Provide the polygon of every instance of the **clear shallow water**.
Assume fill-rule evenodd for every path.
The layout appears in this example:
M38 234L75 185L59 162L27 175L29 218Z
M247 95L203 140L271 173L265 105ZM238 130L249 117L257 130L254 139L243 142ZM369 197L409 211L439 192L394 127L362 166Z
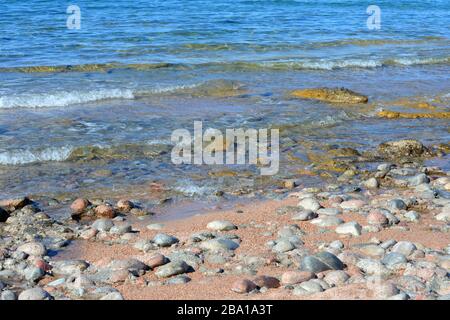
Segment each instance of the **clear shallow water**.
M153 181L164 181L181 193L210 195L218 189L251 188L260 183L253 167L240 168L241 176L211 178L210 171L225 169L189 166L177 167L170 164L168 140L173 129L192 128L194 120L202 120L215 129L293 125L297 128L282 138L283 154L279 177L298 177L297 170L310 164L290 163L287 153L306 160L304 142L312 143L317 148L333 144L368 149L385 140L412 137L430 143L449 142L448 119L433 119L390 121L375 117L376 109L400 98L417 98L426 102L440 96L443 108L448 108L450 57L450 3L446 1L377 1L382 13L381 30L371 32L366 26L368 1L133 1L115 1L112 5L105 1L75 1L81 8L82 19L81 30L67 30L66 3L59 1L12 1L1 3L0 35L0 197L26 193L66 192L78 193L88 190L118 190L145 185ZM369 110L354 108L337 108L325 104L291 99L286 95L291 89L322 86L344 86L368 95L375 106Z

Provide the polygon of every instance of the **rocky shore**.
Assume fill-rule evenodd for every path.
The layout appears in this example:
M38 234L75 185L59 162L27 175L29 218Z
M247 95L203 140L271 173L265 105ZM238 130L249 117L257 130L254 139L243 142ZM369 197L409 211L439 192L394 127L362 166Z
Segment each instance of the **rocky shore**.
M374 151L383 161L372 170L362 174L348 169L335 181L316 187L302 187L298 181L287 181L280 192L285 194L284 199L261 201L169 222L147 224L141 218L148 213L132 201L124 199L117 202L94 199L77 199L66 207L68 220L56 220L43 211L38 200L28 197L0 201L0 300L109 299L393 299L397 300L450 299L450 173L437 167L424 165L423 159L431 152L417 140L401 140L382 144Z

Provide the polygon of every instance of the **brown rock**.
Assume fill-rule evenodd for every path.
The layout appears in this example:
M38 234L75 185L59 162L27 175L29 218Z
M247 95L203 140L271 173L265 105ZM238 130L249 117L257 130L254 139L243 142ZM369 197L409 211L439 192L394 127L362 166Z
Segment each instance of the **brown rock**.
M9 199L0 201L0 207L2 207L12 211L15 210L21 209L25 206L32 203L32 201L27 197L22 197L24 198Z
M314 273L307 271L286 271L281 277L281 283L284 285L291 285L296 284L310 280L314 278Z
M88 200L87 199L79 198L72 203L70 207L72 211L72 216L79 215L83 213L87 208L90 204Z
M152 269L163 265L168 263L169 262L167 258L163 255L158 253L154 255L152 255L149 259L145 259L145 264L149 266Z
M367 222L372 225L386 225L388 224L388 220L386 216L381 212L378 210L371 210L367 217Z
M115 217L116 215L115 211L114 210L111 206L106 204L102 204L102 205L97 206L94 210L97 216L111 219Z
M257 287L257 285L253 282L247 279L241 279L234 282L231 288L231 290L237 293L248 293L256 289Z
M274 288L278 288L280 286L280 282L277 278L269 276L262 275L254 278L253 281L258 287Z
M131 201L124 199L122 199L118 201L116 207L117 205L118 210L124 212L128 212L135 207L133 203Z
M313 88L311 89L307 89L295 90L291 92L291 95L298 98L309 99L324 101L334 103L354 104L361 103L368 103L368 97L345 88Z

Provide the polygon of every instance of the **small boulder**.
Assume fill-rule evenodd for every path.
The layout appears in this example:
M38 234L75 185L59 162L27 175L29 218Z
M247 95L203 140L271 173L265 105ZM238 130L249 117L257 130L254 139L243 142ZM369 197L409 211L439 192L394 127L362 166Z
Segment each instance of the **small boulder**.
M237 228L232 222L225 220L217 220L215 221L210 222L207 224L207 228L212 230L219 231L228 231L237 229Z
M257 287L257 285L253 282L247 279L241 279L236 281L232 284L231 291L242 294L244 293L248 293L256 289Z

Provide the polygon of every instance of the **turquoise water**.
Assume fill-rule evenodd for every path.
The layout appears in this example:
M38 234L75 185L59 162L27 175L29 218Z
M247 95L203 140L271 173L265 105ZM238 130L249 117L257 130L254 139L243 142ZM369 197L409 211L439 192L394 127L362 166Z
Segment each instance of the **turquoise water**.
M441 108L449 108L450 66L450 1L444 1L256 1L173 1L73 1L81 10L81 30L70 30L66 28L67 1L10 0L0 3L0 193L0 198L23 193L69 192L78 193L84 190L118 189L162 180L184 194L211 194L218 189L254 188L256 179L251 175L236 179L211 180L207 169L193 166L177 167L170 164L170 133L177 128L192 129L194 120L203 120L212 127L220 129L230 127L262 127L294 125L297 129L282 141L283 152L289 152L303 159L307 153L298 141L306 141L318 148L328 143L366 150L385 140L412 137L431 143L449 142L448 119L386 120L375 116L377 108L391 106L391 101L404 98L432 102L439 98ZM288 98L287 93L292 89L323 86L344 86L368 95L375 108L368 111L355 108L336 108L325 104ZM381 30L367 29L367 6L377 4L381 10ZM278 178L296 177L297 168L284 158ZM239 169L257 172L254 167ZM92 156L92 148L98 148L96 155Z

